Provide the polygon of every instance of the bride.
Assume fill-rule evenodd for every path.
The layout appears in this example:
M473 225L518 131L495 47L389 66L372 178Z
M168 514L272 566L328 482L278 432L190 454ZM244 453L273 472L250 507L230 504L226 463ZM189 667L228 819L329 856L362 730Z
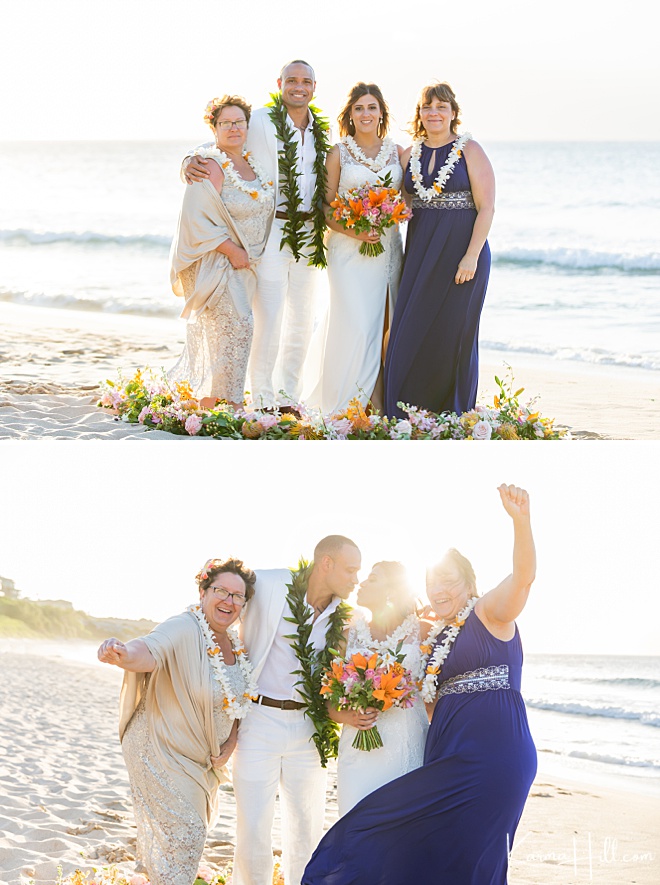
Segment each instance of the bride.
M329 709L329 716L342 724L338 757L337 780L339 814L344 815L368 794L394 779L422 765L426 736L429 725L425 706L418 696L411 708L392 708L380 713L373 708L363 711ZM381 562L374 565L367 579L359 586L357 604L371 611L372 617L369 623L359 614L354 617L347 632L345 655L391 651L396 651L398 643L402 642L401 652L406 655L402 665L410 670L417 681L424 676L424 662L420 648L420 639L425 639L430 625L419 620L414 612L415 599L406 579L404 567L399 562ZM352 748L357 729L369 728L377 724L384 745L380 748L368 751Z
M381 238L385 251L376 258L358 254L363 242L378 242L378 235L364 233L357 235L330 218L327 248L330 301L325 323L319 328L306 369L307 385L302 397L308 405L319 408L326 414L343 410L353 398L358 398L364 406L371 400L380 377L386 306L389 291L389 313L391 317L401 272L403 251L401 236L397 227L389 228ZM403 149L387 137L389 118L388 107L378 86L359 82L351 90L338 119L341 140L328 152L326 201L329 205L338 193L368 184L375 185L389 174L391 186L401 189L402 171L399 159ZM376 392L375 406L381 406L382 393Z

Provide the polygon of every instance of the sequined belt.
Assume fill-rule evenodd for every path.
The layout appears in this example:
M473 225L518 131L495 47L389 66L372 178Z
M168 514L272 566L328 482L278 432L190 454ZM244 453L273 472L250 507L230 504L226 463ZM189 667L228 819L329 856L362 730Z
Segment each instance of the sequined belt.
M440 685L438 691L438 697L449 694L468 693L493 690L510 690L508 665L504 665L491 666L470 671L447 680Z
M429 202L416 197L413 198L412 205L413 210L426 208L431 209L476 209L471 190L453 192L443 193L433 197Z

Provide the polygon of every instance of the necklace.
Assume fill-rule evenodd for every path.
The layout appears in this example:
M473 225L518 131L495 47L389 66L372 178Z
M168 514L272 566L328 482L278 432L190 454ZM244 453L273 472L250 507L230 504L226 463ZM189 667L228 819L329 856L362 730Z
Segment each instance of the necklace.
M415 139L411 150L410 163L411 172L414 188L419 198L427 202L431 201L433 197L442 192L444 186L451 175L462 154L464 145L472 138L471 133L463 133L454 143L445 163L438 172L431 188L424 188L420 159L423 139Z
M387 653L395 654L400 645L409 637L415 642L419 640L419 618L412 612L403 622L382 640L374 639L369 625L361 614L357 616L351 626L355 633L355 638L358 648L377 652L381 656ZM415 661L411 669L414 679L420 679L424 671L425 660L419 662Z
M233 163L226 153L216 146L211 148L200 148L196 153L201 157L217 159L226 177L234 187L249 195L253 199L263 202L272 201L274 193L273 181L266 180L265 173L258 163L252 156L250 152L243 152L242 156L248 163L255 173L257 180L253 182L247 181L238 175Z
M366 166L374 172L380 172L388 163L392 153L393 141L388 137L384 138L377 156L373 159L366 156L366 155L351 135L347 135L340 140L347 148L352 156L362 164Z
M423 682L421 692L422 699L427 703L434 702L437 692L437 680L443 665L451 649L467 618L477 602L477 598L472 598L451 622L439 621L431 630L426 640L420 647L426 666L426 675ZM437 638L442 631L446 631L446 635L442 642L437 645L430 658L429 656Z
M289 123L288 112L280 93L273 93L269 105L269 116L275 127L276 136L283 146L278 151L279 188L285 202L284 211L287 217L283 225L281 247L288 246L297 262L302 256L302 251L307 245L311 248L308 264L321 268L327 266L324 238L326 223L324 205L327 176L325 159L330 146L328 142L329 123L312 104L308 107L311 118L315 153L313 168L315 180L311 211L313 224L311 234L305 226L305 220L300 210L301 196L298 181L298 154L294 131Z
M322 767L326 767L328 759L337 755L339 739L339 725L329 717L325 701L320 692L322 675L328 669L343 637L344 627L352 609L342 601L329 616L329 624L326 631L324 648L317 652L310 641L313 622L313 610L306 600L308 583L313 565L301 558L297 569L291 571L292 581L288 585L287 602L292 615L284 619L297 626L296 632L283 637L290 640L292 648L300 664L300 669L294 672L300 677L296 685L306 706L305 713L314 725L313 739L320 757Z
M213 678L217 681L223 692L223 710L230 718L237 719L244 718L251 706L252 700L258 698L258 690L253 675L252 666L248 659L245 648L241 645L236 629L232 627L227 628L227 632L237 664L241 671L245 687L243 694L240 698L234 693L227 674L227 667L220 648L214 638L210 626L201 605L190 605L187 610L195 617L201 629L206 646Z

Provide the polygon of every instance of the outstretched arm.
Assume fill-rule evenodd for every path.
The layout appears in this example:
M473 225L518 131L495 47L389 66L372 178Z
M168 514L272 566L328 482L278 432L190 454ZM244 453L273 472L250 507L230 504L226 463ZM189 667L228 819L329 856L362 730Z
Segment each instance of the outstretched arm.
M498 586L483 596L477 605L477 610L480 618L495 635L505 626L511 625L524 608L536 573L536 555L531 526L529 496L526 490L512 485L503 485L498 488L504 509L512 519L514 531L513 562L513 571ZM506 635L498 638L510 638L513 634L510 628Z
M97 654L100 661L118 666L122 669L134 672L153 672L156 666L156 662L147 645L142 639L132 640L125 644L115 638L110 638L102 643L98 650Z

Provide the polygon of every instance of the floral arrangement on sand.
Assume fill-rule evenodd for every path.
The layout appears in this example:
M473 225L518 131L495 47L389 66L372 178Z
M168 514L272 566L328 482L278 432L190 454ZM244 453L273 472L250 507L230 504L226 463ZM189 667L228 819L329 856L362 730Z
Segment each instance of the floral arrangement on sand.
M123 874L114 864L87 872L79 870L64 877L61 866L58 869L58 876L54 885L150 885L150 880L142 874ZM215 870L207 864L203 862L199 864L196 878L193 885L231 885L231 877L230 866L222 871ZM272 885L284 885L284 880L280 864L275 862L273 873Z
M553 440L568 438L566 431L554 428L554 420L540 415L533 400L522 406L519 399L524 389L513 391L513 378L510 372L505 380L494 377L499 390L491 406L480 405L461 415L451 412L435 413L402 403L397 404L406 414L405 418L389 418L367 410L357 398L343 411L327 416L300 403L274 410L261 409L248 405L237 408L220 400L212 409L202 409L188 382L170 383L164 373L157 375L149 370L138 370L132 378L104 381L98 406L114 412L119 420L179 435L212 437L222 439L283 440Z

